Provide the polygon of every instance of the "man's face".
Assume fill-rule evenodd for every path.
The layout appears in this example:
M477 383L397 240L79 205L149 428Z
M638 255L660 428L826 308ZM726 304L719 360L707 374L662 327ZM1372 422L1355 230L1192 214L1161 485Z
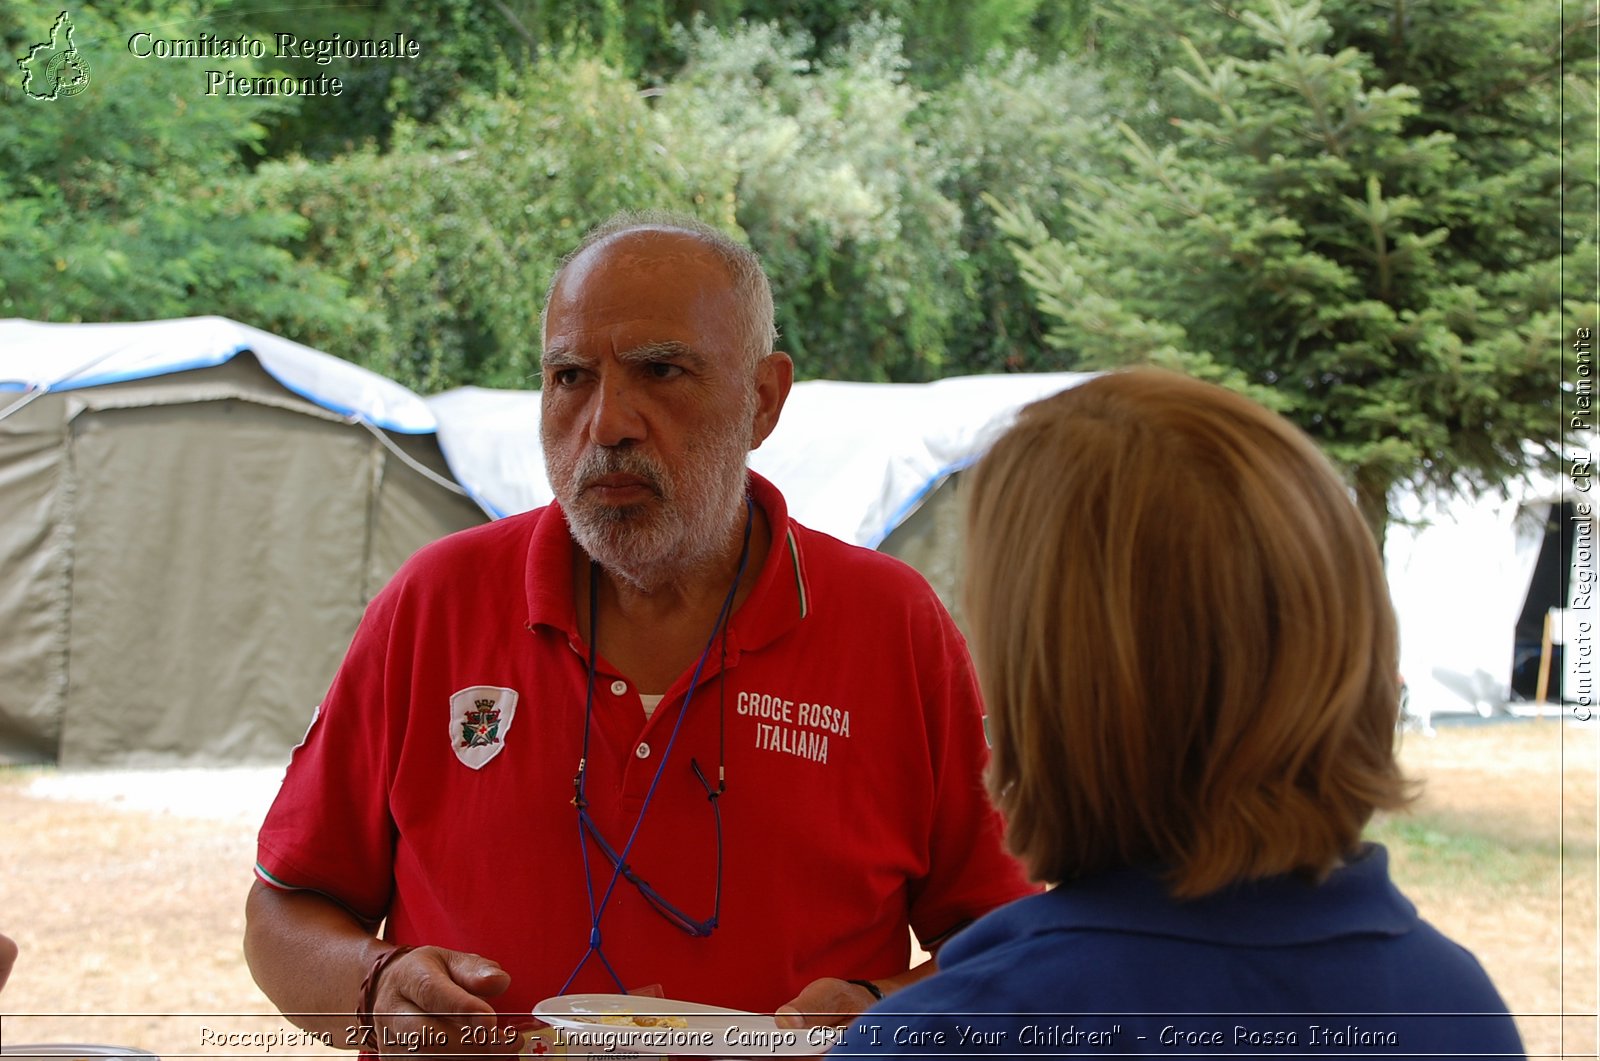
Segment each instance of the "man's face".
M641 586L658 584L711 558L724 548L742 520L746 454L756 444L757 386L749 355L739 346L738 309L726 270L713 254L691 236L667 230L627 231L592 247L568 264L552 292L545 319L541 434L549 478L580 546L607 569Z

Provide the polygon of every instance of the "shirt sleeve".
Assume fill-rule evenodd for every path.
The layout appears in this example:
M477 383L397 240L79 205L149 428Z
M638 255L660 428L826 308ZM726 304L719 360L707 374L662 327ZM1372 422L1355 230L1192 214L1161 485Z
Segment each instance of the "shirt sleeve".
M931 613L925 624L925 710L935 790L929 837L929 873L911 889L911 924L921 944L930 950L956 930L1002 904L1041 890L1028 882L1020 864L1004 849L1002 820L989 801L981 779L988 756L980 694L964 638L930 590Z
M394 665L390 650L400 579L396 579L370 603L346 656L302 743L294 750L282 786L259 831L256 875L267 885L283 889L309 889L324 894L372 925L382 920L390 904L394 873L395 828L389 801L394 764L404 725L404 712L385 710L394 694L389 677Z

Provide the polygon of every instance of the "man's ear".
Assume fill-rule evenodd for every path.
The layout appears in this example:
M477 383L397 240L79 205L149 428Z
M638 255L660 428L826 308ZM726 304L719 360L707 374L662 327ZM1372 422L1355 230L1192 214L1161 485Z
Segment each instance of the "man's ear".
M775 428L793 383L793 362L785 352L778 351L763 357L756 369L757 408L752 430L750 449L757 449Z

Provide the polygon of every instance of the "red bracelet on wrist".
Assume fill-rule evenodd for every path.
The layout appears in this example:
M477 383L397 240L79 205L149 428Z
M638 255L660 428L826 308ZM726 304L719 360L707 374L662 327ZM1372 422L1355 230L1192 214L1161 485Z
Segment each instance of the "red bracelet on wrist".
M392 962L415 948L401 945L382 952L371 964L359 988L355 1017L357 1024L357 1043L362 1054L372 1055L378 1053L373 1012L379 977L383 970Z

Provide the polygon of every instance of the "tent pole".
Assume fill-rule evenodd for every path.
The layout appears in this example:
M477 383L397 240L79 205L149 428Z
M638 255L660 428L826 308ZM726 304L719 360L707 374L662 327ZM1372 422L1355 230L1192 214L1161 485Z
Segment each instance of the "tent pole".
M1541 707L1546 704L1550 674L1552 655L1552 614L1547 610L1544 616L1542 638L1540 664L1537 682L1536 701ZM1542 709L1538 717L1543 717Z

